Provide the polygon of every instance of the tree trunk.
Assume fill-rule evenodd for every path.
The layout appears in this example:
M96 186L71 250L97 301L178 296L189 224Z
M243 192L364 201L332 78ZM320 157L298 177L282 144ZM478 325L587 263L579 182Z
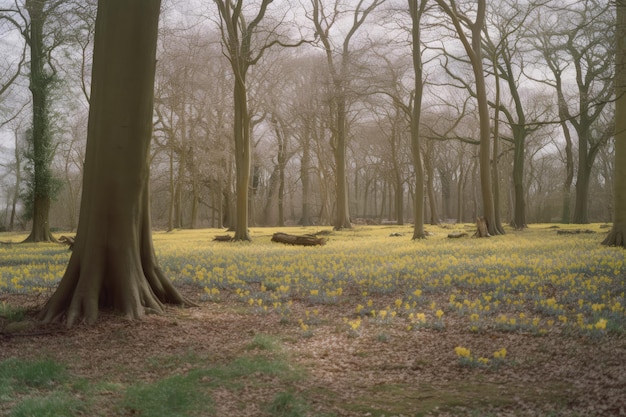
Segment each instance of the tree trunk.
M616 0L617 15L616 36L617 43L616 52L615 79L616 94L615 111L615 151L614 174L614 203L613 226L610 232L602 243L605 245L626 247L626 123L626 0Z
M411 134L411 149L415 180L415 192L413 212L414 219L413 240L426 238L424 227L424 170L421 155L420 125L423 88L423 73L421 51L421 18L426 4L426 0L408 0L409 10L411 16L412 24L411 30L412 36L412 58L414 74L414 97L411 118L410 130Z
M346 107L345 98L343 94L341 85L336 85L338 93L337 104L336 136L334 139L334 150L336 169L336 181L335 185L336 191L336 210L334 226L335 230L349 229L352 227L350 222L346 166Z
M40 318L45 322L57 320L65 315L68 327L83 317L87 323L95 323L100 308L111 308L130 319L138 319L147 312L163 312L163 302L183 304L184 300L163 274L157 264L152 242L149 206L149 152L152 128L153 94L157 32L160 2L156 0L100 0L96 24L93 71L83 192L76 241L67 269L57 289L40 313Z
M589 189L591 165L592 165L588 154L588 139L583 134L579 139L579 157L577 177L575 187L576 191L574 213L572 223L577 224L588 224Z
M307 226L311 225L311 219L309 199L310 189L310 167L311 163L310 146L310 126L308 121L306 121L304 131L303 133L304 137L302 144L302 153L300 173L300 177L302 185L302 209L301 218L299 223L303 226Z
M434 170L432 162L433 155L433 151L432 142L429 141L427 144L426 157L423 162L426 169L427 179L427 194L429 203L430 215L430 224L435 225L439 224L436 200L434 186ZM416 191L416 199L417 197L417 189Z
M57 241L50 232L49 219L49 214L52 197L55 193L55 186L50 166L53 154L53 149L49 123L49 95L54 76L44 69L44 63L47 58L44 43L43 30L46 18L46 13L44 9L46 2L37 0L29 0L25 3L30 19L30 29L27 39L30 49L30 82L29 86L32 96L33 119L32 124L32 142L33 182L32 187L33 209L32 230L25 242Z
M236 220L234 241L251 241L248 231L249 213L249 191L251 168L250 129L249 117L247 103L247 95L245 83L245 74L238 74L235 78L234 96L235 110L234 130L235 146L236 186Z

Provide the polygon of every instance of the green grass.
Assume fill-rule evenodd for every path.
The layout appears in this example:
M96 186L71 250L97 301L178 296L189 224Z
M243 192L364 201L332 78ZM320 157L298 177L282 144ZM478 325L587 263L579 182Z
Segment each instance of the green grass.
M151 383L134 385L128 389L121 404L128 414L149 417L186 417L200 411L210 410L212 406L212 400L202 392L197 375L176 375Z
M292 392L279 392L274 397L270 404L267 406L267 410L270 415L274 417L300 417L307 416L308 414L309 407L305 400Z
M68 374L65 366L48 359L33 361L24 361L16 359L8 359L0 363L0 386L9 387L13 390L18 391L24 391L30 388L39 389L53 389L68 379Z
M24 320L26 313L26 309L22 308L16 308L9 305L4 302L0 306L0 318L3 318L10 322L18 322Z
M80 415L84 415L85 406L84 402L73 397L67 393L56 392L50 395L42 397L28 397L24 399L14 407L9 415L11 417L68 417Z

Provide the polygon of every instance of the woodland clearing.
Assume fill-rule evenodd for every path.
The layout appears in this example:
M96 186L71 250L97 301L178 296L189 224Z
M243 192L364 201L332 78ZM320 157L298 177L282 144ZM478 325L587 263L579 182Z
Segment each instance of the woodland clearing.
M429 226L430 239L412 242L410 226L364 226L328 234L326 246L296 247L269 242L275 231L298 234L319 233L323 228L251 228L252 243L212 241L221 229L153 233L159 263L180 290L200 306L191 308L168 307L166 315L149 315L140 321L126 321L106 311L95 325L33 327L30 316L40 308L60 278L69 255L66 248L52 244L25 245L3 244L0 249L0 415L197 416L591 416L626 415L626 270L624 249L600 246L606 228L601 225L585 225L591 233L557 234L557 230L575 230L575 226L535 225L526 230L486 239L447 239L448 233L471 232L472 225ZM22 235L2 234L0 240L18 242Z

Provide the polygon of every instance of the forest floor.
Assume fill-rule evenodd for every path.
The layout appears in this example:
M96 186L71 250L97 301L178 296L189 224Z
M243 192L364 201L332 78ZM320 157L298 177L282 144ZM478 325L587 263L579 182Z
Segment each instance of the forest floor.
M181 291L200 305L192 308L168 307L166 315L148 315L144 320L131 322L104 312L95 326L78 325L70 329L53 326L6 331L10 319L0 318L0 364L13 359L30 364L44 359L60 365L65 376L39 385L13 389L2 385L2 369L0 365L0 415L179 416L599 416L626 415L626 335L610 334L598 339L578 335L536 336L519 332L494 332L468 333L466 325L449 318L444 329L428 328L407 332L403 325L392 322L360 326L356 332L347 332L344 317L355 318L353 305L346 303L316 306L315 330L303 335L302 325L274 313L258 314L226 296L219 302L202 301L202 293L194 286L181 286ZM490 357L494 347L507 346L516 353L496 366L462 362L453 352L457 346L472 346L472 354ZM42 306L42 296L0 294L1 305L27 311L25 318ZM50 410L49 402L69 402L60 412L26 411L25 399L41 401L29 407ZM294 301L290 308L295 311L311 309L306 300Z

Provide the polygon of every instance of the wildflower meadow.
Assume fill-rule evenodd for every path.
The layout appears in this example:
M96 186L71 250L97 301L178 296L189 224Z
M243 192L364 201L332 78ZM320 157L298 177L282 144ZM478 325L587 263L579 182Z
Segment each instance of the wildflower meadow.
M408 359L393 360L395 343L410 351L411 373L430 368L433 384L442 383L437 373L440 366L475 383L480 375L491 379L506 375L510 384L520 374L544 361L559 363L558 355L551 359L543 358L543 351L553 347L575 362L580 354L611 345L617 355L626 351L626 251L599 245L607 229L601 225L589 225L589 233L561 235L555 231L573 226L534 225L520 233L509 229L506 235L490 238L449 239L447 234L462 231L471 233L472 225L430 226L430 238L412 242L410 226L364 226L328 234L325 246L307 247L283 245L269 241L276 229L251 228L252 242L217 242L212 239L223 230L181 230L153 233L159 264L174 284L203 308L226 309L251 322L268 323L299 360L321 372L320 362L336 354L340 362L342 349L368 357L372 349L387 352L382 359L370 357L370 364L387 357L390 366L402 367ZM62 276L70 253L64 246L52 244L26 245L5 243L19 240L21 235L4 234L0 248L0 293L14 296L40 294L43 299L52 292ZM528 392L527 397L539 402L545 415L559 415L574 406L563 399L571 389L554 383L548 391L560 400L552 407L550 398ZM379 403L375 406L315 414L310 407L305 415L367 415L403 415L412 408L397 410L395 405ZM486 404L473 405L468 409L447 400L424 410L435 415L446 410L471 413L477 409L497 414L501 403L488 396ZM406 395L407 387L399 388L407 376L391 368L383 382L395 391L384 394L390 397ZM626 405L626 399L612 394L604 410L618 410ZM326 230L319 227L280 229L295 234L313 234ZM591 399L580 407L583 416L597 403ZM419 355L422 344L437 346L434 352ZM339 362L332 365L351 373L349 365ZM470 397L485 395L478 389ZM519 408L511 415L524 415ZM623 359L616 364L623 371Z

